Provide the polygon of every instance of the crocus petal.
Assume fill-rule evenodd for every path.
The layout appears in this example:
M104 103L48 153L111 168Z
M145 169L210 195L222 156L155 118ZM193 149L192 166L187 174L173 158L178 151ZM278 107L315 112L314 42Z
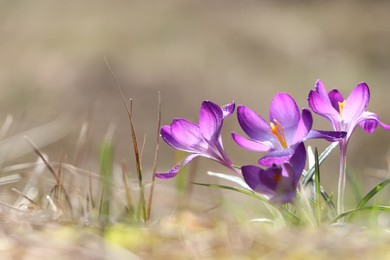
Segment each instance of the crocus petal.
M264 156L259 159L258 162L260 165L267 166L271 166L275 164L278 165L280 165L284 163L289 160L294 153L294 149L290 148L286 149L273 151L268 153Z
M232 102L221 107L223 114L223 118L224 118L230 115L234 112L235 108L235 104L233 100Z
M346 100L346 101L342 114L342 118L347 122L352 122L356 120L359 116L361 116L368 104L369 103L370 95L369 89L366 83L359 83L354 89L351 93Z
M168 171L163 173L156 173L156 177L162 179L166 179L175 177L184 166L190 162L195 158L198 156L200 156L200 154L188 154L184 159L179 162L173 167Z
M311 112L307 109L303 109L302 111L302 115L297 128L296 129L294 136L294 138L291 144L294 144L303 140L307 135L311 129L313 124L313 120Z
M287 167L286 170L291 174L289 174L292 178L292 182L294 187L296 187L297 186L301 175L305 167L306 163L306 159L307 155L305 147L303 142L300 142L295 148L294 154L293 155L287 164L291 165L291 168Z
M331 101L329 99L328 93L327 93L323 83L322 81L318 79L315 84L315 92L316 92L327 101Z
M261 152L265 152L269 151L272 147L273 146L272 143L268 142L263 142L253 141L246 138L236 133L232 132L231 135L233 140L240 146L246 149L253 151Z
M160 131L161 136L165 142L174 148L180 150L188 152L193 152L193 148L192 150L190 147L182 145L181 143L176 141L176 140L172 135L171 130L171 126L167 125L166 125L162 127Z
M204 138L208 141L214 142L217 141L217 140L220 135L223 119L223 114L221 108L217 105L209 101L204 101L202 104L200 111L199 122L200 131Z
M234 133L231 133L233 139L237 144L243 148L253 151L258 152L268 152L272 147L272 143L268 142L259 142L251 140L248 139L238 134L233 132Z
M343 96L342 95L337 89L334 89L330 91L328 95L329 97L329 99L334 109L338 112L340 112L339 109L339 103L343 102L344 100Z
M172 136L177 142L183 146L196 151L203 152L207 149L207 145L205 142L203 137L200 132L199 125L188 121L184 119L174 119L171 125L171 132Z
M278 193L274 196L271 198L270 198L269 202L275 204L285 204L291 202L295 199L296 195L296 190L294 190L294 191Z
M274 196L277 185L277 178L274 177L281 174L281 167L274 167L267 171L260 168L260 167L249 165L241 167L242 174L245 181L251 189L262 194L270 196Z
M340 115L337 110L336 111L330 102L328 96L324 97L312 90L313 91L310 91L308 99L308 103L311 109L316 113L324 117L331 123L334 128L334 129L338 130L339 126L339 122L341 118Z
M281 125L285 131L289 128L293 128L295 130L298 124L300 117L299 109L296 103L293 98L289 95L285 93L278 93L273 99L271 103L269 117L272 123L276 119Z
M380 121L378 115L374 113L366 111L361 115L361 116L359 124L366 132L371 133L375 131L378 125L378 124L383 128L386 130L390 130L390 125L388 125Z
M243 130L250 138L261 142L268 141L272 142L277 141L275 137L271 132L270 127L265 120L249 108L241 105L237 109L237 117L240 125Z
M324 139L331 142L339 141L345 137L346 137L347 133L348 132L340 131L324 131L316 130L312 129L308 134L302 141L304 141L310 139Z

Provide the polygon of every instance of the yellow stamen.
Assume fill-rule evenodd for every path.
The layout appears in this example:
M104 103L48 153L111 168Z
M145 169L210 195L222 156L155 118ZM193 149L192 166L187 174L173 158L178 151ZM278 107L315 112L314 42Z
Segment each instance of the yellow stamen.
M272 121L270 124L272 134L274 134L277 138L279 141L281 145L284 149L287 149L288 147L285 135L282 127L280 123L275 119L274 118L275 125Z
M343 102L338 102L339 108L339 113L341 117L342 115L342 114L346 101L345 99Z

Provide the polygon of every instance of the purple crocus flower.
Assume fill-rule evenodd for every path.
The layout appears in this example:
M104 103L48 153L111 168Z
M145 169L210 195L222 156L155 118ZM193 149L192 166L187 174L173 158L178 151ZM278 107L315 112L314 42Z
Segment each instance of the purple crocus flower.
M156 177L164 179L171 178L177 175L181 168L200 155L214 160L231 169L236 172L238 171L231 165L233 164L223 149L221 134L221 130L223 123L223 119L233 113L235 108L235 103L233 102L221 107L214 103L209 101L203 101L200 109L199 124L193 123L183 119L174 119L170 125L166 125L162 127L160 132L164 141L175 149L181 150L190 153L185 158L168 171L163 173L157 173Z
M269 115L270 123L268 124L264 119L249 108L241 105L237 107L237 115L239 123L244 132L248 135L250 140L236 133L232 133L233 140L240 146L249 150L261 152L269 152L258 160L260 165L269 166L273 164L280 164L288 160L293 154L295 150L295 146L299 143L312 138L323 138L329 141L337 141L346 135L342 132L331 132L312 130L313 119L310 110L306 109L302 109L302 116L300 113L297 105L294 99L289 95L285 93L278 93L273 99L271 103Z
M338 196L337 211L340 215L344 210L344 195L346 179L345 175L346 169L346 162L348 141L356 127L360 125L366 132L371 133L377 128L378 124L383 128L390 131L390 125L385 124L380 121L378 115L374 113L366 111L365 110L368 105L370 97L370 93L368 85L365 83L360 83L354 88L346 100L336 88L327 93L323 83L318 79L315 85L315 89L310 91L308 98L308 102L311 109L316 113L322 116L331 123L335 131L344 131L347 133L346 137L339 141L340 151L340 169L338 185Z
M296 196L297 187L306 162L306 151L303 143L302 142L297 145L293 155L289 160L280 165L273 165L270 167L265 169L255 166L249 165L241 167L243 178L250 188L257 192L270 197L270 202L281 204L290 203Z
M341 93L336 88L327 93L323 83L318 79L315 85L315 89L310 91L308 101L310 108L316 113L322 116L331 123L335 131L347 131L346 140L348 141L352 133L359 124L366 132L371 133L377 128L378 124L386 130L390 130L390 126L381 122L376 114L365 110L368 105L370 97L370 93L368 85L365 83L359 83L350 94L347 99L344 99Z

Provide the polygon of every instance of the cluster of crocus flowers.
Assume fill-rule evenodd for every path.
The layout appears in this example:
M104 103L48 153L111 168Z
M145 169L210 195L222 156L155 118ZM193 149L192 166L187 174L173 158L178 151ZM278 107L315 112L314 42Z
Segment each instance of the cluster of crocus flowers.
M346 135L342 132L324 131L312 130L313 121L311 113L308 109L302 109L302 116L300 113L297 105L294 99L289 95L285 93L278 93L273 99L271 103L269 115L269 124L260 116L247 107L242 105L237 107L237 115L239 123L244 132L248 135L250 140L236 133L232 133L232 138L240 146L249 150L260 152L267 152L267 154L260 158L258 162L260 165L267 166L274 164L280 164L288 160L294 154L296 145L309 139L316 138L320 138L335 142Z
M239 167L240 171L234 165L223 148L221 136L221 131L224 119L233 113L235 108L234 102L221 107L211 101L204 101L200 109L199 124L193 123L183 119L175 119L170 125L162 126L161 135L165 142L174 148L190 153L166 173L157 173L158 178L170 178L176 176L182 167L198 156L206 157L220 163L236 173L240 174L251 189L269 197L271 202L282 204L292 202L295 198L300 179L306 163L306 153L304 142L309 139L317 138L340 143L341 161L340 175L345 173L345 158L347 143L354 129L359 125L367 132L372 133L378 125L390 131L390 126L381 122L376 114L366 111L370 96L368 86L364 83L359 83L347 99L344 99L340 92L335 89L327 93L321 81L317 81L314 90L310 91L308 101L311 110L328 120L333 125L333 131L312 130L313 122L311 111L305 108L300 111L294 99L289 95L283 92L276 94L271 103L268 122L262 117L246 106L241 105L237 106L237 116L239 124L248 138L236 133L231 133L232 139L241 147L252 151L264 153L258 161L258 165L246 165ZM343 194L339 187L339 199L338 204L342 206Z

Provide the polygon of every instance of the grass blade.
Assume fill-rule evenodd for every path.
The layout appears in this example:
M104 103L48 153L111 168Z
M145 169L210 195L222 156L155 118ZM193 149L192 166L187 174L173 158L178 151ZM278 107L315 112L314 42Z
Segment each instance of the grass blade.
M356 208L342 213L332 220L331 223L335 223L338 220L345 217L349 217L349 218L353 215L359 212L366 211L390 211L390 206L368 206L366 207Z
M113 162L113 148L110 141L105 140L101 148L100 159L100 172L102 180L102 190L99 209L99 218L102 223L103 227L107 224L109 220L110 208L111 190Z
M147 212L146 217L147 221L149 221L151 216L151 212L153 197L155 182L156 178L157 166L159 154L160 137L161 119L161 93L159 90L158 95L158 102L157 123L157 129L156 138L155 155L153 164L152 177L152 181L150 190L148 203L147 208Z
M250 190L247 190L234 187L230 186L215 184L208 184L202 183L192 182L193 184L203 186L216 188L235 191L246 195L250 196L259 200L267 205L267 209L269 205L270 206L274 209L282 212L284 216L285 216L290 219L293 223L299 223L300 221L299 217L297 217L294 213L290 211L286 208L282 206L283 207L275 207L275 205L269 203L267 198L258 195L254 192Z
M123 103L124 103L127 113L130 124L131 131L131 135L133 146L136 164L136 168L138 180L140 191L140 196L138 206L138 216L140 220L146 220L146 204L144 194L144 186L142 178L142 168L141 163L140 152L136 134L132 111L132 102L131 98L129 106L127 103L121 87L106 57L104 56L105 63L109 70L115 82L116 87L119 91Z
M337 147L338 143L339 142L334 142L326 148L321 154L319 157L319 164L320 166L323 162L330 154L333 150L333 149ZM303 186L307 186L307 185L312 179L314 175L315 171L315 166L313 167L311 167L305 175L304 173L304 177L302 183Z
M356 207L356 209L359 209L365 206L370 199L374 196L380 191L386 187L390 182L390 179L387 179L377 185L363 197L359 203Z
M317 222L317 226L320 226L322 216L321 215L322 210L321 209L321 194L320 175L319 161L318 154L318 150L319 149L315 148L315 175L314 173L315 178L314 183L315 181L315 193L316 195L315 199L315 203Z

